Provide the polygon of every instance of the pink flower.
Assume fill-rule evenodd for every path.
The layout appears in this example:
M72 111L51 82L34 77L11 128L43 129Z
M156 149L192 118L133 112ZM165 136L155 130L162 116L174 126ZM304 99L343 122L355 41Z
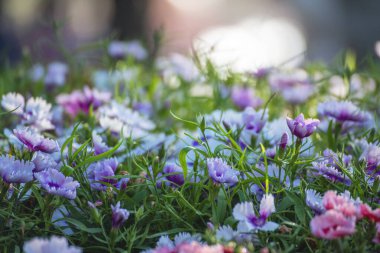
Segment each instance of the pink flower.
M360 212L361 216L369 219L379 224L380 222L380 208L378 208L374 210L370 209L372 208L366 204L361 204L360 207Z
M355 227L356 217L347 217L342 213L336 210L328 210L328 211L322 215L317 216L312 219L310 223L311 231L314 236L325 239L335 239L349 235L355 234Z
M355 217L359 214L357 206L355 206L354 202L349 196L342 194L343 195L339 195L334 191L327 191L324 196L322 202L326 210L335 210L342 213L343 214L348 217Z

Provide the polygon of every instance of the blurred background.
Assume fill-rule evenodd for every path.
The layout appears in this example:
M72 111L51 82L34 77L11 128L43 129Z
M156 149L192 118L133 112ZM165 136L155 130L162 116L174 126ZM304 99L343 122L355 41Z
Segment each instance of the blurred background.
M70 51L77 49L85 45L106 39L120 39L124 40L141 39L149 46L152 42L153 33L160 30L163 35L163 42L160 54L164 55L174 52L187 53L194 48L209 55L217 64L230 66L237 71L254 70L261 67L276 66L283 64L296 65L305 60L321 60L330 63L337 54L348 48L355 51L359 59L374 53L375 42L380 39L380 1L332 0L306 1L302 0L155 0L0 0L0 62L16 62L20 60L23 50L27 50L38 61L58 60L62 56L56 48L65 47Z

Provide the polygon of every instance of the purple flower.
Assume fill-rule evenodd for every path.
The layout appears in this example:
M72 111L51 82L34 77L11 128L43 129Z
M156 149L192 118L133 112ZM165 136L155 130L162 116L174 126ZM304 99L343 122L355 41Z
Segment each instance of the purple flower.
M365 148L359 159L365 161L366 163L366 170L367 174L371 175L378 176L380 175L380 168L379 170L380 164L380 147L374 144L368 144Z
M50 194L61 196L70 199L76 199L76 189L81 185L77 181L73 181L73 177L66 177L59 171L54 169L50 169L36 173L34 175L44 189Z
M58 143L54 140L46 138L45 138L40 134L38 132L31 128L24 127L22 128L14 129L14 135L31 151L41 151L47 153L51 153L56 152L59 150Z
M287 118L287 124L292 134L299 138L300 139L302 139L311 135L316 129L320 121L317 119L304 119L304 116L301 112L301 114L297 116L294 120L288 117Z
M92 133L92 139L94 147L94 154L97 155L101 154L109 150L110 148L105 144L100 136L94 131Z
M177 186L180 186L184 184L185 180L183 175L183 171L182 167L180 167L173 163L169 163L167 164L166 164L163 170L163 172L167 179L172 183ZM171 175L166 175L169 174Z
M102 191L106 190L108 186L107 183L116 187L118 182L118 179L114 178L116 170L118 166L118 162L116 158L109 158L90 165L87 170L88 179L89 179L92 188L98 190L102 190Z
M330 101L326 102L318 104L318 114L321 116L325 116L334 119L339 122L346 122L346 121L362 123L371 119L370 114L361 110L355 105L349 101Z
M248 87L244 87L234 86L232 89L231 98L234 104L241 109L248 107L259 108L262 104L262 100L254 95L254 90Z
M38 238L34 238L24 244L23 249L25 253L57 253L55 252L64 253L81 253L82 251L79 247L69 246L69 245L66 238L62 237L59 237L53 236L49 239Z
M322 202L322 196L314 190L310 189L309 189L307 190L306 191L306 204L317 214L321 214L325 212L325 209Z
M269 83L273 91L280 92L284 99L290 103L295 104L299 104L304 102L314 93L315 89L311 84L306 72L301 70L293 73L272 73L269 78Z
M33 180L33 171L35 167L33 163L29 161L16 160L14 157L6 156L2 155L4 156L0 156L0 175L5 182L10 183L25 183L29 182Z
M78 113L82 112L88 114L91 106L95 112L98 108L102 105L107 102L111 98L111 94L108 92L101 92L95 89L91 89L85 85L83 91L76 90L70 94L62 94L57 97L57 103L61 105L70 116L75 117Z
M267 219L274 211L275 213L274 199L273 195L265 195L262 199L260 203L260 209L258 217L255 213L252 202L244 202L236 205L233 210L233 215L235 219L239 221L238 227L238 231L244 233L257 230L268 231L272 231L276 229L279 225L276 223L267 221Z
M34 172L38 172L49 169L57 169L58 165L54 158L51 154L47 154L39 151L34 154L32 161L34 163L35 167Z
M287 133L285 132L281 137L279 144L278 144L280 149L285 150L288 143L288 141L289 137Z
M239 172L233 169L221 158L208 158L207 161L207 165L210 178L216 183L224 184L224 183L231 186L235 185L238 181L238 178Z
M124 57L131 56L138 60L143 60L147 58L148 54L146 50L141 44L139 41L132 41L128 42L120 41L113 41L109 44L108 51L109 55L114 58L119 59L126 58Z
M264 110L255 111L252 107L247 107L244 111L242 115L242 119L246 130L251 131L255 133L259 133L265 125L268 119L268 114L264 112Z
M129 218L130 213L126 209L120 208L120 202L118 202L115 206L111 205L112 211L112 227L113 229L117 229L121 227L125 221Z
M47 87L51 87L62 86L65 84L66 76L68 72L68 67L66 64L59 62L53 62L48 65L47 71L44 82Z
M328 164L328 163L324 161L322 162L313 162L312 164L314 168L316 171L316 175L320 175L333 182L339 182L349 185L351 184L351 180L345 175L337 169L334 167Z

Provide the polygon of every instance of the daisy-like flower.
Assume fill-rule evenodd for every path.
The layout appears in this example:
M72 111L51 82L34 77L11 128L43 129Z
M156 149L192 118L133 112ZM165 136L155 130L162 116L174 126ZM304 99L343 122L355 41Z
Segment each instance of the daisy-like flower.
M27 148L31 151L40 151L46 153L50 153L57 152L59 149L57 141L50 139L44 137L32 128L20 127L22 128L17 128L13 130L14 134L25 146Z
M239 172L233 169L221 158L208 158L207 160L207 164L209 176L215 183L226 184L231 186L235 185L238 181L238 178Z
M23 249L25 253L53 253L57 252L64 253L80 253L83 251L79 248L74 246L69 246L69 245L66 238L62 237L59 237L53 236L49 239L41 238L34 238L24 244Z
M310 189L309 189L307 190L306 191L306 204L317 214L321 214L325 212L325 209L322 202L322 196L314 190Z
M248 107L257 108L261 106L263 102L262 100L254 95L254 90L248 87L244 87L234 86L232 89L231 93L231 97L232 101L235 105L241 109L247 108Z
M323 117L328 117L334 119L339 122L347 122L345 121L354 122L358 122L362 123L371 119L370 113L360 110L356 105L349 101L329 101L318 104L318 114Z
M121 227L129 217L130 213L126 209L120 208L120 202L118 202L115 206L111 205L112 213L112 227L113 229L117 229Z
M101 92L95 89L91 89L85 85L83 91L76 90L70 94L62 94L57 97L57 103L62 106L65 110L70 116L75 117L78 113L82 112L88 114L90 107L95 111L102 105L109 101L111 97L111 93L107 92Z
M14 157L6 156L2 155L4 156L0 156L0 175L5 182L10 183L25 183L29 182L33 180L33 171L35 167L33 163L29 161L16 160Z
M294 119L287 117L287 124L292 134L301 139L305 138L311 135L316 129L320 121L317 119L305 119L303 114L302 113L299 115Z
M61 196L70 199L76 199L76 189L81 185L76 181L74 181L72 177L66 177L59 171L54 169L50 169L36 173L34 175L41 185L42 189L43 188L50 194Z
M243 233L260 230L265 231L273 231L278 228L278 224L274 222L267 221L268 217L274 212L275 212L274 199L273 195L265 195L260 202L260 206L259 215L256 215L253 206L253 202L244 202L236 205L233 210L233 215L235 219L239 221L238 227L238 231Z
M367 174L376 176L380 175L380 147L376 145L371 143L366 146L363 151L359 159L365 161L367 165L366 166L366 170Z
M356 219L352 217L347 217L342 213L336 210L332 209L321 215L315 217L311 220L310 225L312 234L317 237L325 239L335 239L354 234L356 230L355 225Z

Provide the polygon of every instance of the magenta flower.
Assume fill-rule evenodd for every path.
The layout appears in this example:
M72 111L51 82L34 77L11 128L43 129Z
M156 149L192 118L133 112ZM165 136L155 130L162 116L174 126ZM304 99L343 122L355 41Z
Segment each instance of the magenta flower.
M369 206L366 204L361 204L360 207L360 216L363 217L364 217L374 222L379 223L380 223L380 208L378 208L374 210Z
M79 247L69 246L69 245L66 238L62 237L59 237L53 236L49 239L39 238L34 238L24 244L23 249L25 253L53 253L57 252L62 253L81 253L82 251Z
M310 225L312 234L317 237L330 240L335 239L354 234L356 230L355 229L356 221L355 217L347 217L342 213L336 210L332 209L333 210L329 210L323 214L315 217L311 220Z
M112 211L112 227L113 229L117 229L121 227L129 217L130 214L129 214L128 210L121 208L120 207L120 202L118 202L115 206L111 205Z
M216 183L224 184L224 183L231 186L236 184L238 182L238 178L239 172L233 169L221 158L208 158L207 161L207 165L210 178Z
M61 196L70 199L76 199L76 189L81 185L76 181L74 181L72 177L65 177L59 170L51 169L40 172L34 174L35 177L39 182L44 189L50 194Z
M316 129L320 121L317 119L304 119L304 116L301 112L301 114L297 116L294 120L288 117L287 118L287 124L292 134L299 138L300 139L302 139L311 135Z
M274 211L275 213L274 199L273 195L265 195L262 199L260 203L260 209L258 217L255 213L252 202L244 202L236 205L233 210L233 215L235 219L239 221L238 227L238 231L244 233L257 230L268 231L272 231L276 229L279 225L274 222L267 221L267 219Z
M4 182L11 183L25 183L29 182L33 180L33 171L35 167L33 163L29 161L16 160L14 157L7 156L3 155L4 156L0 156L0 175L2 178Z
M50 153L57 152L59 149L57 141L50 139L44 137L32 128L23 127L21 128L14 129L14 134L18 139L20 141L31 151L40 151L46 153Z
M254 95L254 90L248 87L244 87L234 86L232 89L231 98L234 104L241 109L243 109L247 107L252 107L256 109L262 105L262 100Z
M62 94L57 97L57 103L61 105L70 116L75 117L78 113L82 112L87 114L92 106L94 111L98 109L101 105L107 102L111 98L111 94L108 92L101 92L95 89L91 89L85 85L83 91L76 90L70 94Z

